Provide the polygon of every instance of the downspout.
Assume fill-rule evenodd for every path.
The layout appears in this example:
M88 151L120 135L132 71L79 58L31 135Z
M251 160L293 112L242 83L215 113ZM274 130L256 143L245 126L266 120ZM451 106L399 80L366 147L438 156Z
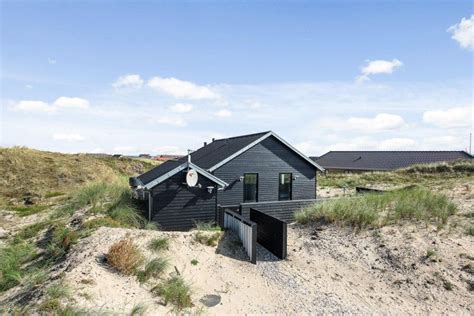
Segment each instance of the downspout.
M148 203L149 201L148 210L148 221L151 222L153 206L153 193L150 189L148 192Z

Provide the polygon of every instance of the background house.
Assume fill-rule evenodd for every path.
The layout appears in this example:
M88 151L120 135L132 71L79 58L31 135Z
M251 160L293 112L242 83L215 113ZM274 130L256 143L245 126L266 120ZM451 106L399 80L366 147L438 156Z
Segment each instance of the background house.
M272 207L286 216L302 203L316 199L316 171L323 169L273 132L267 132L215 140L186 156L176 160L170 160L139 176L130 180L137 196L148 200L148 210L150 219L157 222L164 229L186 229L191 227L198 221L219 221L218 205L225 207L238 207L242 212L242 205L272 203ZM198 184L192 187L186 184L186 174L190 168L198 173Z
M319 157L310 157L321 166L328 171L345 171L349 172L366 171L389 171L408 167L417 164L425 164L439 162L445 162L464 159L473 159L473 156L464 151L331 151Z

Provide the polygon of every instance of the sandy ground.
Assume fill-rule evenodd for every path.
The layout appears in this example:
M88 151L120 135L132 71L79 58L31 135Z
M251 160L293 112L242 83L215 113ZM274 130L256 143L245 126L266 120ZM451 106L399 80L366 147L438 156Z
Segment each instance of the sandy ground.
M147 248L149 241L155 237L166 236L170 238L170 248L163 254L170 260L171 265L165 276L174 273L175 267L192 286L194 307L186 311L192 314L298 314L321 313L387 314L451 314L474 315L474 237L466 235L461 228L454 225L438 230L434 226L408 223L359 232L333 225L303 227L293 224L288 227L288 259L279 260L262 247L258 247L258 259L256 265L249 263L235 235L227 231L217 247L205 246L194 241L193 232L167 232L110 228L101 228L75 245L65 261L55 267L52 275L63 278L74 293L67 303L98 313L106 312L129 314L135 305L141 304L147 306L147 315L160 315L173 313L171 306L164 306L160 297L152 296L150 289L154 284L140 285L134 277L127 277L119 274L102 261L111 244L129 235L148 259L154 256ZM472 214L474 207L474 187L465 185L452 188L450 193L462 210L450 220L454 222L473 221L465 214ZM220 303L212 307L206 307L200 300L210 294L220 296ZM14 288L0 297L0 304L8 301L16 293ZM42 296L32 298L32 302L41 302ZM435 254L430 257L426 256L429 250ZM193 259L198 261L197 265L190 264Z
M258 251L258 263L254 265L246 261L244 251L237 245L234 234L227 233L217 247L209 247L194 242L192 232L178 233L102 228L79 244L65 263L65 280L74 290L73 300L76 305L93 311L127 313L137 304L146 304L148 315L170 313L170 307L163 306L160 298L150 295L149 285L141 286L134 277L123 277L102 263L103 255L113 243L129 234L147 256L153 256L145 247L153 237L168 235L172 241L166 255L172 263L192 285L194 306L190 311L210 314L315 313L428 313L473 314L474 294L468 290L468 282L474 282L473 271L462 268L474 263L474 248L471 236L443 237L433 230L415 226L387 227L379 231L369 231L358 234L335 226L307 228L289 227L288 260L279 260L261 247ZM209 294L220 295L221 303L209 309L199 302L202 297ZM428 249L436 249L436 257L428 259L424 258ZM194 258L200 262L195 266L190 263ZM452 291L445 288L446 282L452 285Z

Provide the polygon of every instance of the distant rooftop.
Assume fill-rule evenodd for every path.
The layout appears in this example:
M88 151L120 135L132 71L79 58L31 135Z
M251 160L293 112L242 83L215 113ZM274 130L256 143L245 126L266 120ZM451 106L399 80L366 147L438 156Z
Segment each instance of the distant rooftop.
M473 156L464 151L331 151L319 157L309 157L326 169L355 170L380 171L386 171L404 168L417 164L423 164L464 159L473 159Z

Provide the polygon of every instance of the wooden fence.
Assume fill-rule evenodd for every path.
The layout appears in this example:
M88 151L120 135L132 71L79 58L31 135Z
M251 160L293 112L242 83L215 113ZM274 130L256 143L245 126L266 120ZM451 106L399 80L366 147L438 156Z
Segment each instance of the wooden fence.
M256 264L256 253L257 231L257 224L249 220L234 212L229 210L224 210L224 228L230 229L236 233L239 237L252 263Z

